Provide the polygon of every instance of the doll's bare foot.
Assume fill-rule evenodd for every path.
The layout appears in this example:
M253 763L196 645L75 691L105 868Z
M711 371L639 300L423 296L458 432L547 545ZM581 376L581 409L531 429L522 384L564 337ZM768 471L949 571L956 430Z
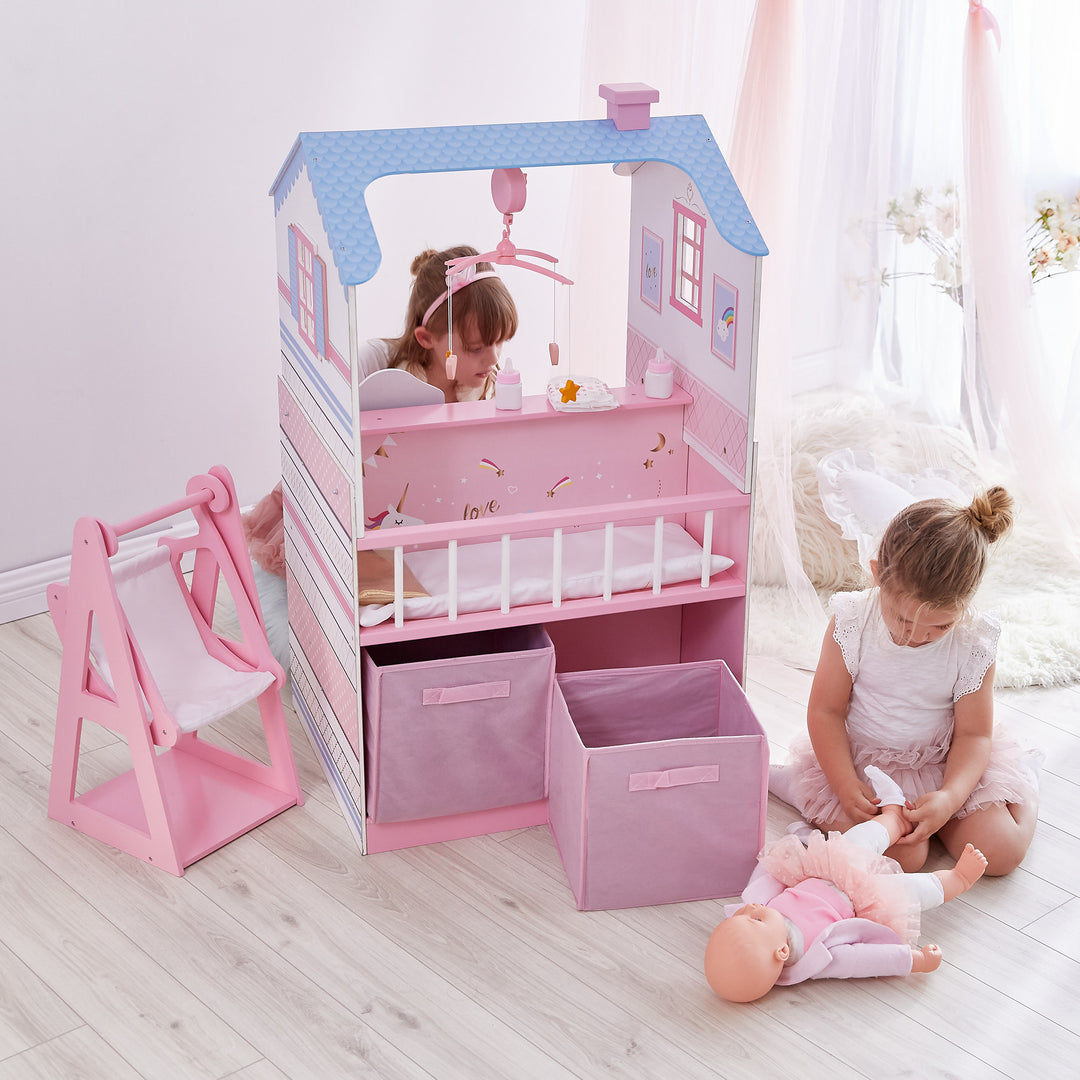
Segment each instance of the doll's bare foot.
M935 944L930 944L920 948L912 948L913 960L912 971L922 973L934 971L939 967L942 961L942 955L939 947Z
M977 849L968 842L952 870L935 872L943 884L946 902L971 888L983 875L987 867L987 858Z
M903 837L913 830L913 826L904 815L902 806L896 805L886 805L881 807L881 812L878 820L888 830L890 847Z
M964 891L972 887L977 880L982 877L986 870L988 861L981 851L968 843L953 869L965 882Z

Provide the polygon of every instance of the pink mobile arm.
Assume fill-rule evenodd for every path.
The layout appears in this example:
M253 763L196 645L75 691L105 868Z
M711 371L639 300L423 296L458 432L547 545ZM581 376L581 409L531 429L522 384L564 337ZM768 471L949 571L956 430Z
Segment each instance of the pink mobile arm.
M504 237L495 250L475 256L470 256L448 261L446 265L452 271L473 264L484 261L500 265L513 265L542 274L566 285L572 285L573 281L551 269L517 258L518 254L541 258L555 263L559 260L554 256L537 251L525 249L518 250L509 239Z
M537 258L556 264L558 260L555 256L532 249L518 249L510 239L510 229L513 222L513 215L525 208L527 175L519 168L493 170L491 181L491 193L496 208L502 212L504 225L503 237L494 250L479 255L462 257L447 262L448 271L452 272L483 261L501 265L514 265L549 277L560 283L569 285L574 284L571 280L551 269L523 260L518 256Z

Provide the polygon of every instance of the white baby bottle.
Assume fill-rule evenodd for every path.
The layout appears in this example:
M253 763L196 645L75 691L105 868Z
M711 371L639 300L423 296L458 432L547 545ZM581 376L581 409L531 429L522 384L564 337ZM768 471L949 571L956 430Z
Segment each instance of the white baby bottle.
M669 398L673 392L673 366L671 360L666 357L662 348L658 347L655 355L649 362L644 379L645 396L652 398Z
M497 410L520 410L522 406L522 389L520 372L514 368L511 359L507 358L503 366L498 372L495 382L495 406Z

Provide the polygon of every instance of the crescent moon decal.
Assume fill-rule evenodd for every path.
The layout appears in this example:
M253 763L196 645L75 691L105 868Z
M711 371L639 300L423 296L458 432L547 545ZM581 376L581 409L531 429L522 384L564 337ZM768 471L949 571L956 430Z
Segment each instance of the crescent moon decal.
M665 447L666 443L666 439L662 432L658 432L658 444L649 452L657 453Z

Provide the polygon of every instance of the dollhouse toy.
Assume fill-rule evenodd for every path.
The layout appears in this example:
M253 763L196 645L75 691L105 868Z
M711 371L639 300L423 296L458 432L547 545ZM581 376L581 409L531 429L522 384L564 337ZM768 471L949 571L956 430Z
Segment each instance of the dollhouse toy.
M608 120L300 134L271 188L276 216L282 366L279 391L293 686L296 706L362 852L370 852L546 822L554 763L547 731L570 672L587 679L607 669L702 667L715 708L740 716L730 733L712 719L675 733L673 741L751 743L757 755L741 760L752 782L712 812L737 816L744 839L728 881L689 886L690 892L743 887L763 838L766 744L739 687L744 662L752 475L752 399L762 238L702 116L649 117L657 92L638 83L603 86ZM370 397L359 368L364 286L379 269L380 253L364 194L374 179L394 174L492 170L495 204L511 219L525 192L517 174L532 167L610 164L630 185L628 316L624 348L626 385L609 391L612 408L560 408L545 396L525 396L519 409L497 409L495 400L389 408L390 397ZM713 766L699 761L690 774L661 762L647 797L717 779ZM650 361L672 374L671 396L648 396L643 385ZM563 404L589 382L585 364L562 386Z

